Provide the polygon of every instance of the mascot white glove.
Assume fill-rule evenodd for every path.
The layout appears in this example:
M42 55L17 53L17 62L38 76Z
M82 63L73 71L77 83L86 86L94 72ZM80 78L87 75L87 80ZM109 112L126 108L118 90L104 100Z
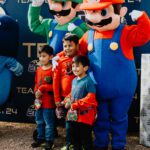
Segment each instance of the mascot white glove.
M134 10L129 14L131 16L132 20L132 21L136 21L138 18L142 16L143 12L142 11Z
M73 31L77 26L75 24L71 23L69 23L68 27L68 31Z
M58 62L57 61L59 60L59 56L56 56L52 58L52 71L54 71L58 65Z
M42 6L42 5L44 2L44 0L32 0L32 6L34 7L38 7Z

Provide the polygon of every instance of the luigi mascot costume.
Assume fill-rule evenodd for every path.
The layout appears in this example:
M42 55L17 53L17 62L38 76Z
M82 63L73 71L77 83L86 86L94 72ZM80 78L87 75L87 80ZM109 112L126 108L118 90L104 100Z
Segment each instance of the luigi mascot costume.
M22 74L23 70L23 68L21 64L16 60L18 49L18 38L19 38L18 34L19 32L18 23L9 16L5 14L4 8L0 7L0 106L2 107L6 102L7 101L10 94L12 78L12 75L15 74L16 76L20 76Z
M28 22L30 30L35 33L39 34L47 38L47 43L51 46L52 46L54 50L54 54L56 54L62 51L63 49L62 40L66 33L69 32L76 34L80 39L82 36L87 30L88 29L85 23L80 19L76 16L79 9L79 3L83 2L81 1L83 0L48 0L49 8L50 13L54 16L55 19L49 19L51 18L40 20L40 16L41 6L44 2L44 0L32 0L32 4L29 6L28 17Z
M90 29L89 31L85 33L80 42L80 49L83 54L87 54L89 58L91 63L90 74L96 84L97 92L97 97L99 101L98 113L98 117L94 127L95 139L94 143L95 147L95 150L108 150L108 146L111 141L112 150L124 150L126 143L126 136L128 125L128 111L132 102L132 101L137 84L137 77L135 64L134 62L133 47L139 46L143 45L149 41L150 37L150 21L148 17L144 11L133 10L130 14L133 21L137 21L137 25L125 25L120 22L127 13L127 8L121 5L125 0L85 0L80 8L85 11L86 22ZM112 137L110 142L109 133Z

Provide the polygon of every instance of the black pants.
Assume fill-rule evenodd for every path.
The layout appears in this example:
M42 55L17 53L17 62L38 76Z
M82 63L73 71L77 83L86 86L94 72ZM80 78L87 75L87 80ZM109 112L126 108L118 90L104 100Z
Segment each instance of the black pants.
M70 136L71 144L75 145L74 146L74 150L82 150L83 147L84 149L85 150L92 150L92 126L82 123L74 122L70 122L70 134L71 134Z

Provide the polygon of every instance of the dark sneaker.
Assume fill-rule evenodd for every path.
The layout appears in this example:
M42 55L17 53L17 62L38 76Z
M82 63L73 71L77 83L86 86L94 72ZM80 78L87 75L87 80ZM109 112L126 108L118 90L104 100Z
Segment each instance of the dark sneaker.
M44 140L37 140L31 144L31 147L34 148L40 147L44 142Z
M108 150L108 147L105 147L99 148L95 146L94 149L95 150Z
M119 148L115 149L117 148L112 148L112 150L128 150L125 148Z
M63 150L73 150L73 145L69 144L64 146L60 149Z
M54 143L51 141L46 141L45 148L45 150L52 150L54 147Z

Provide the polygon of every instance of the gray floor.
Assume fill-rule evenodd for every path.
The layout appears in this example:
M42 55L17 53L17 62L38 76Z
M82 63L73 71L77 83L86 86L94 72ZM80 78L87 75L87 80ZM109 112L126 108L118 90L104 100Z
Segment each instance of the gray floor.
M32 142L32 134L35 128L35 125L33 124L26 124L12 123L0 122L0 150L33 150L30 146ZM150 148L147 148L142 146L138 144L139 139L138 137L138 133L133 133L135 134L129 134L128 137L128 141L127 150L150 150ZM60 150L60 147L62 147L64 142L65 142L65 130L62 128L58 128L59 133L60 137L55 140L55 146L54 150ZM40 148L39 148L35 150L40 150Z

